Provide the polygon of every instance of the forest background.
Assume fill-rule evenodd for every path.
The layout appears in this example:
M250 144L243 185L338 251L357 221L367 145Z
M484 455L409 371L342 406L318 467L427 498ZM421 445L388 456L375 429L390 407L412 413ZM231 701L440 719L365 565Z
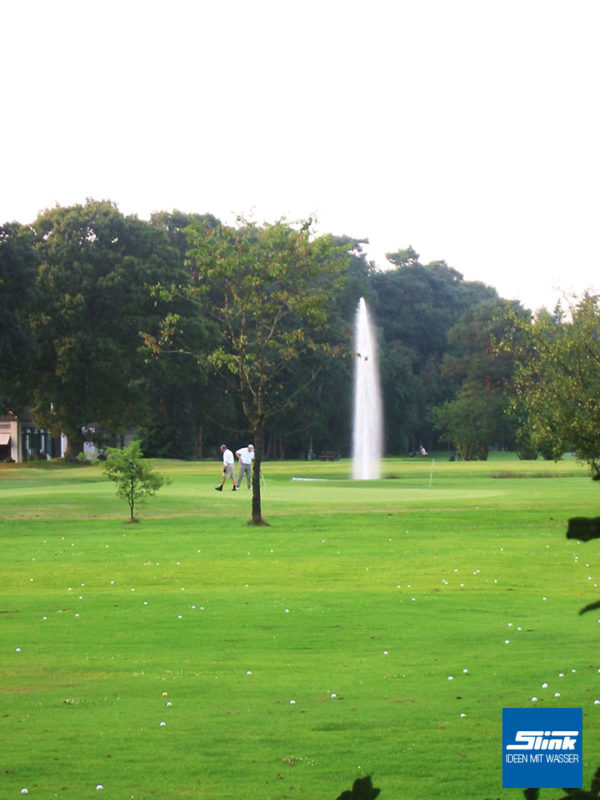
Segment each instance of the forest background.
M193 459L215 456L221 440L244 445L251 434L237 392L206 355L219 347L221 332L208 311L220 299L211 293L189 299L199 274L190 256L190 229L208 236L221 225L214 216L158 211L147 221L122 214L113 202L88 200L84 205L48 209L30 225L7 223L0 228L0 414L32 408L40 424L67 432L74 453L82 450L86 426L105 431L108 445L126 431L135 431L147 456ZM514 337L516 327L531 324L532 314L515 300L502 299L493 287L468 280L442 260L423 265L412 246L387 255L389 269L379 271L368 260L361 241L347 236L332 236L331 246L346 253L343 288L329 297L327 318L320 331L321 339L347 343L344 349L319 350L311 361L298 359L279 378L278 388L285 401L265 425L264 458L304 458L325 452L348 456L351 448L352 384L352 326L358 299L365 296L378 329L385 420L385 447L389 455L444 448L461 459L486 458L490 448L519 450L524 457L535 455L524 433L524 409L515 391L515 374L524 350L498 346ZM157 287L172 287L168 294Z

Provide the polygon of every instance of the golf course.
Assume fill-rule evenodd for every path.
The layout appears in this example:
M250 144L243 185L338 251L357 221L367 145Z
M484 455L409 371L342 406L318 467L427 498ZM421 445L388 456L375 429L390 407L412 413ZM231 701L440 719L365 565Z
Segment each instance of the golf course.
M250 526L250 490L214 492L221 475L221 462L153 461L168 483L136 511L135 525L100 464L81 466L39 462L0 466L0 666L2 766L0 800L27 795L33 800L102 798L118 800L334 800L360 776L370 775L383 800L488 800L524 797L520 789L502 789L502 708L581 708L583 712L583 786L587 789L600 762L600 611L578 612L600 597L600 543L565 539L568 518L600 515L600 487L576 459L519 461L514 454L493 452L487 461L449 461L447 455L383 459L381 480L352 481L350 462L263 462L262 491L263 526ZM562 797L561 790L542 789L542 800Z

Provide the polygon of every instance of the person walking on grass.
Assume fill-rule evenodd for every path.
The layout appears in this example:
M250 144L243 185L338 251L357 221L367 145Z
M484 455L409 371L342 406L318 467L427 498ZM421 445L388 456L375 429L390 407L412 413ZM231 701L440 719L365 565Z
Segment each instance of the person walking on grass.
M236 455L239 460L239 471L236 484L236 488L239 489L244 475L246 475L247 484L247 488L251 489L251 466L255 455L253 445L249 443L249 445L236 451Z
M236 492L236 487L234 471L234 457L232 452L224 443L220 447L223 459L223 470L221 484L214 489L221 492L228 477L231 477L232 483L232 490Z

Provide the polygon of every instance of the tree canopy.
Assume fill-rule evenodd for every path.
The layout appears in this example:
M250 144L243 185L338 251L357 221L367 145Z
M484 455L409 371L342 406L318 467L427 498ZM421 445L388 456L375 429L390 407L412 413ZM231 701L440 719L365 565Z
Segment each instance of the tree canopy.
M327 452L349 455L351 450L352 368L352 326L358 298L365 296L377 329L385 415L385 448L389 455L445 446L467 458L484 458L490 447L515 447L528 437L533 449L555 453L568 446L593 463L596 444L593 439L594 345L598 323L596 300L589 298L571 314L540 314L533 323L527 310L501 299L492 287L464 279L459 271L440 260L424 265L412 246L389 253L387 270L368 263L362 240L346 236L317 236L312 221L258 225L242 219L228 226L209 214L158 211L147 221L122 214L112 202L89 200L84 204L45 210L31 225L5 224L0 231L0 411L33 410L39 424L67 434L70 456L81 450L85 428L102 428L113 445L129 429L142 439L142 448L148 455L194 458L216 455L220 442L229 441L236 447L255 438L257 477L263 457L298 457ZM560 385L557 354L571 366L562 378L578 388L577 400L562 392L562 411L552 400ZM253 519L260 520L260 477L255 479ZM520 344L500 353L496 346L500 341ZM579 377L574 374L574 358L581 366ZM568 338L581 328L580 342Z

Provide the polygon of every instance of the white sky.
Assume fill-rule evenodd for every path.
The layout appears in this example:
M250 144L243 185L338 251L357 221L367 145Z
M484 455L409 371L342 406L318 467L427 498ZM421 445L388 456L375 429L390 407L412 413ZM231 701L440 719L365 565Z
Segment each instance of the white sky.
M42 208L84 202L86 197L114 200L123 212L146 218L154 210L209 212L228 222L240 212L261 221L317 215L319 231L371 238L371 257L383 265L383 253L413 245L424 263L443 258L470 280L480 280L531 308L553 305L561 294L599 287L600 95L600 0L232 0L0 0L2 100L0 198L0 221L32 222Z

